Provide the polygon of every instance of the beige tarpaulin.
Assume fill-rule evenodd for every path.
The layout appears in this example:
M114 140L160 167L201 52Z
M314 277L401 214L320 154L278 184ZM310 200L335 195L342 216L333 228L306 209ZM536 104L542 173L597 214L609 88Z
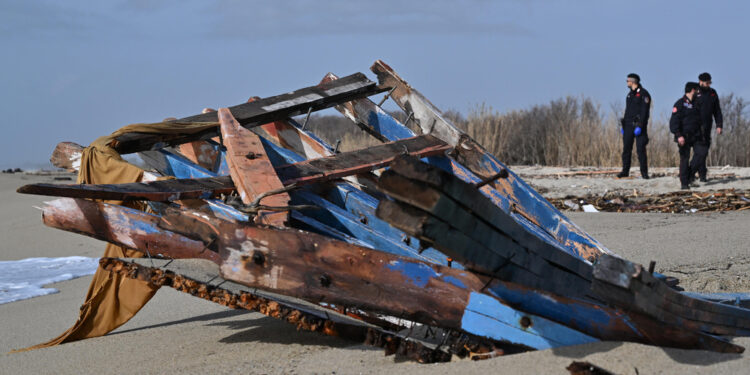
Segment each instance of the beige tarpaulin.
M84 304L81 306L79 318L72 327L56 338L42 344L19 350L23 351L52 346L68 342L105 335L128 321L150 300L158 288L146 282L125 277L98 268L89 287ZM192 134L218 125L218 123L184 123L166 122L164 123L127 125L108 136L99 138L83 151L77 183L94 184L109 184L137 182L142 179L143 170L125 161L111 146L115 138L122 134L133 132L160 134ZM141 252L108 243L103 257L128 257L135 258L144 256ZM127 206L142 210L146 210L146 205L139 202L127 202ZM116 201L108 203L123 204L123 202Z

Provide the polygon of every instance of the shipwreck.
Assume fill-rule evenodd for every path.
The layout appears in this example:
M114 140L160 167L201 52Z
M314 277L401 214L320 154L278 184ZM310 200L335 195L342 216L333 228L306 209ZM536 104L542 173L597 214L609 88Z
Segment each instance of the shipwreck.
M93 237L128 250L127 257L102 257L99 271L145 285L153 290L164 285L233 308L254 310L309 330L383 347L387 352L423 362L448 361L453 355L481 359L506 354L607 340L632 341L653 345L736 353L744 351L730 339L750 334L750 313L745 295L683 293L677 280L616 256L570 220L496 158L442 115L441 111L381 60L370 67L378 83L359 73L339 78L329 73L318 84L274 97L251 98L248 102L179 119L127 126L84 147L68 142L58 144L51 161L60 167L79 171L78 184L34 184L21 187L18 192L59 197L43 206L43 223L48 226ZM322 140L307 123L312 112L333 107L381 144L346 153ZM405 113L403 123L380 107L389 98ZM120 156L135 153L148 167L133 167ZM128 320L129 315L96 332L103 335ZM379 104L369 98L384 93Z

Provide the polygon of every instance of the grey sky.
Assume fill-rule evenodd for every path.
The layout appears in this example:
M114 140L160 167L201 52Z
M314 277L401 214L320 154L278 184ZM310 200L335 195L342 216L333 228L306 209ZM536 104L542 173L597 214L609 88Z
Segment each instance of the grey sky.
M501 111L528 107L570 94L591 96L605 107L625 99L625 75L632 71L639 73L654 99L656 113L665 115L682 90L683 84L703 71L711 72L719 93L733 92L750 99L750 76L747 72L750 2L559 1L301 1L160 1L132 0L108 2L5 0L0 1L0 41L2 45L0 107L5 115L0 140L0 168L38 166L46 162L55 144L63 139L85 144L126 124L194 114L202 108L239 104L252 95L270 96L314 84L329 71L342 75L360 71L371 76L368 69L375 59L382 58L440 107L465 112L482 101Z

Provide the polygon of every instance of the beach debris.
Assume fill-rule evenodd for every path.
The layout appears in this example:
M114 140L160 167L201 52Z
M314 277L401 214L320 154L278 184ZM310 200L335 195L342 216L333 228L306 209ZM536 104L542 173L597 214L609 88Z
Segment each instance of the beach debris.
M61 168L108 177L105 184L34 184L21 187L18 192L59 197L42 207L45 225L96 238L127 249L131 255L102 257L99 270L147 286L150 294L163 285L230 307L256 311L289 322L297 327L385 348L386 352L425 363L447 361L454 355L474 359L609 340L631 341L661 346L735 353L744 350L722 337L750 335L750 310L724 301L746 301L738 296L687 294L678 290L678 281L617 257L555 208L593 212L653 206L652 197L635 194L598 200L570 197L550 203L505 165L442 115L441 111L381 60L370 68L378 77L377 85L360 72L341 78L328 73L319 84L270 98L252 97L249 102L176 120L127 126L85 148L70 142L59 143L50 161ZM325 142L306 124L311 113L332 106L381 144L346 152ZM705 197L698 194L680 197L671 208L683 211L686 199L724 206L749 203L743 193L724 192ZM383 92L404 111L405 122L400 122L368 97ZM136 152L146 171L124 161L118 155ZM603 175L611 171L575 171L576 175ZM146 295L132 310L136 311L151 298ZM108 163L93 163L95 157L107 158ZM123 167L129 178L116 179ZM302 125L290 117L304 114Z
M750 209L750 190L723 189L709 192L691 191L680 191L651 195L635 192L631 194L620 192L609 192L600 196L567 196L563 198L552 198L548 199L559 209L564 210L580 211L575 206L571 207L570 202L578 201L583 203L581 207L588 205L599 211L610 212L644 212L681 213L737 211Z

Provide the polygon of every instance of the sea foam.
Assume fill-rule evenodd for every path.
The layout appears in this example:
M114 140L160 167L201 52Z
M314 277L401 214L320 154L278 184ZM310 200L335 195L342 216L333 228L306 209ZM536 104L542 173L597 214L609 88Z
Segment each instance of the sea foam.
M13 261L0 261L0 304L12 302L50 294L58 293L59 290L52 288L44 288L45 285L94 274L98 266L99 259L79 256L56 258L30 258Z

